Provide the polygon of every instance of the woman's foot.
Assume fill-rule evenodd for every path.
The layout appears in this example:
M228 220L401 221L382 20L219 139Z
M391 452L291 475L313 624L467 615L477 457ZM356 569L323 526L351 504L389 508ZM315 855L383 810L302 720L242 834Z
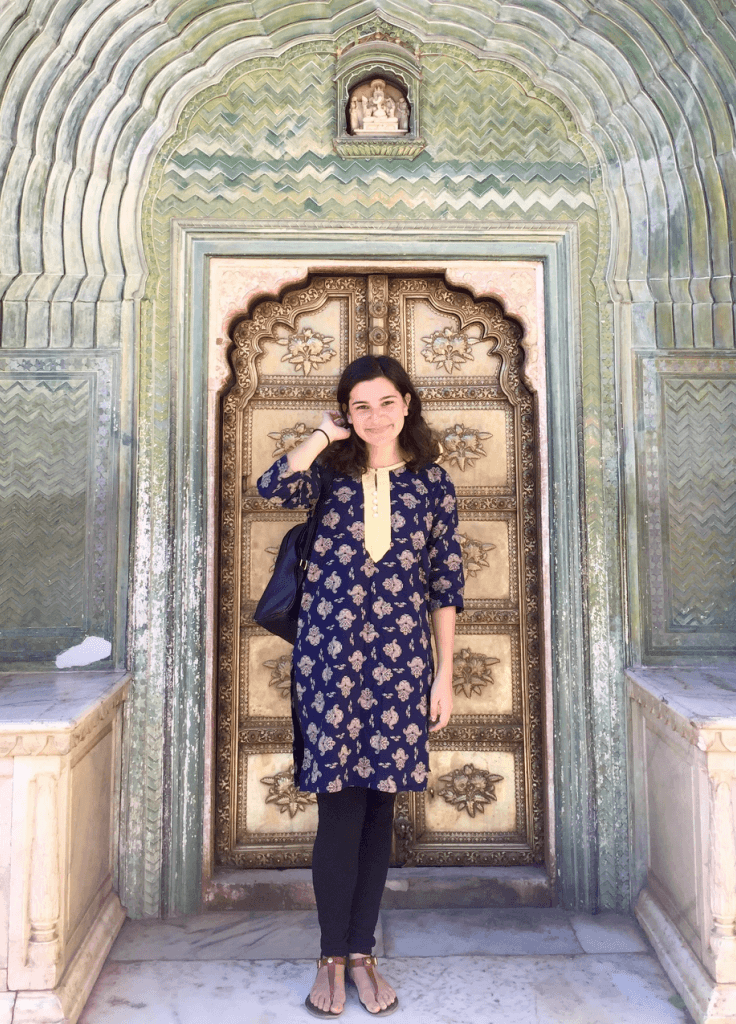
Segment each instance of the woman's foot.
M376 969L377 962L375 957L364 954L351 954L349 960L350 979L356 986L359 998L366 1010L375 1015L386 1015L398 1009L398 999L395 991Z
M318 962L318 970L316 978L308 997L307 1006L311 1011L318 1010L321 1015L337 1016L343 1011L345 1003L345 957L323 957ZM330 975L334 977L330 985Z

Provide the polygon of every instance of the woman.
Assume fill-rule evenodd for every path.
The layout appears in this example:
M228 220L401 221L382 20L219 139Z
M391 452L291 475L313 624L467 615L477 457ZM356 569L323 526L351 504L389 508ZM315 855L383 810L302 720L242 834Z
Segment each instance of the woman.
M260 494L291 508L306 507L320 495L320 520L304 588L292 669L297 723L295 758L299 789L317 794L319 822L313 853L313 880L321 933L321 959L306 1005L313 1016L335 1017L345 1008L345 966L365 1009L377 1017L396 1011L399 998L379 972L371 952L389 861L395 792L426 789L428 711L434 733L445 727L452 711L452 666L456 609L463 607L463 580L454 489L448 474L434 463L440 449L422 416L421 401L403 367L393 358L365 356L352 362L342 374L337 393L339 412L326 412L314 433L270 468L257 482ZM430 616L439 660L434 670L429 625Z

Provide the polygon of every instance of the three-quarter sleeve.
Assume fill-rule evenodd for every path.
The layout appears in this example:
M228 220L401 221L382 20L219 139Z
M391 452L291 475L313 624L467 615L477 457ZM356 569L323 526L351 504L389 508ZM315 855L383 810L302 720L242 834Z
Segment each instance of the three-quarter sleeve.
M464 606L464 575L461 548L458 533L457 503L454 486L448 473L440 467L434 466L429 470L435 486L435 513L427 544L429 560L429 606L431 611L452 605L461 611Z
M257 483L257 488L260 495L286 508L308 508L319 495L321 480L321 467L314 461L306 471L295 471L289 467L287 455L284 455L262 474Z

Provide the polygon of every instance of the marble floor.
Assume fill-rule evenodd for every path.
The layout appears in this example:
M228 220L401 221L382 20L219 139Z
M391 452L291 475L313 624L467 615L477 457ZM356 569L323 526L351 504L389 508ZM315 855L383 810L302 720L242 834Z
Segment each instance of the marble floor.
M507 908L424 911L384 909L375 946L386 974L398 990L401 1006L391 1019L398 1024L689 1024L691 1019L633 919L610 914L591 916L551 909ZM162 922L126 922L82 1014L80 1024L290 1024L313 1020L302 1005L314 975L313 959L319 953L319 934L312 911L222 912ZM368 1019L351 989L341 1021L352 1024Z

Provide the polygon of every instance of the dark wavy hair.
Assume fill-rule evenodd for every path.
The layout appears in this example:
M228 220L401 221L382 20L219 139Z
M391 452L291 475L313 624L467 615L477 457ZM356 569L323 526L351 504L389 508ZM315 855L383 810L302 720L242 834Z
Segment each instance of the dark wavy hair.
M346 416L349 397L354 387L361 382L382 378L390 380L403 397L410 395L409 409L398 442L410 470L417 471L436 461L440 453L440 446L434 434L423 417L421 399L406 371L398 361L390 356L363 356L350 363L342 373L337 389L337 403L342 414ZM357 435L351 424L351 436L347 439L333 442L322 453L320 461L330 465L335 472L346 475L362 475L368 469L368 453L366 443Z

